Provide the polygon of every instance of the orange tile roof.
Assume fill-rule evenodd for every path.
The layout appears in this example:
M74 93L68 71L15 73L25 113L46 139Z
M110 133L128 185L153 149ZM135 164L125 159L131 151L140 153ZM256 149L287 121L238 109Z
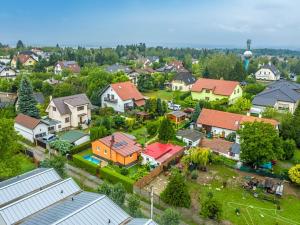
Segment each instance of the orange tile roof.
M112 145L111 149L125 157L132 154L136 152L140 152L142 149L141 145L136 142L133 136L120 132L116 132L112 134L112 135L104 137L98 140L95 140L101 142L105 145L109 147ZM113 142L112 144L112 140L114 140Z
M21 64L27 63L25 62L30 58L34 59L29 55L21 54L17 55L19 56L14 56L14 60L19 60Z
M196 82L192 87L191 91L196 92L202 92L204 88L205 89L212 90L214 94L226 96L230 96L233 92L237 85L239 85L239 82L235 81L220 80L214 79L209 79L201 78L196 81Z
M222 128L235 131L239 129L240 125L241 124L245 122L256 122L254 121L269 123L275 126L278 125L278 121L272 119L260 118L252 116L248 116L244 115L221 111L208 109L202 109L202 110L198 118L197 123L200 124L216 127Z
M139 92L135 85L129 81L125 82L123 82L111 84L111 86L112 88L123 101L131 99L134 99L135 101L142 100L144 99L143 95Z

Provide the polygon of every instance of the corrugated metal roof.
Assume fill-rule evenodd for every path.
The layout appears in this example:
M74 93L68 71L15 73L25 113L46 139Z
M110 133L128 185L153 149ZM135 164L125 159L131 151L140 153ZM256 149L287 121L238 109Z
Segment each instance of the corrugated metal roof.
M29 216L39 211L72 195L77 193L81 190L77 184L70 178L69 178L44 189L20 200L6 206L0 209L0 221L3 220L5 224L13 224L19 222Z
M150 219L140 218L136 218L132 220L126 225L158 225L157 223Z
M95 225L93 224L102 225L118 225L125 222L130 220L131 218L126 212L106 196L102 195L98 195L100 197L78 210L66 217L52 224L55 225Z
M32 171L16 177L10 179L2 182L0 182L0 206L7 204L23 196L38 190L58 181L62 179L60 177L52 167L51 169L45 168L39 168Z

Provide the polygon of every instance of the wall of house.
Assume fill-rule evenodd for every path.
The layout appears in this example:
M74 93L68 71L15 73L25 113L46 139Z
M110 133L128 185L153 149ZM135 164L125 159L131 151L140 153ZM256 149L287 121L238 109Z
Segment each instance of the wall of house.
M297 104L289 102L277 101L274 106L275 109L279 111L284 111L288 110L289 112L293 114L297 107Z
M80 122L80 117L82 117L82 123L86 122L91 119L91 110L89 109L87 104L85 105L77 106L75 107L71 105L67 104L71 112L70 117L70 123L71 127L78 127L78 126ZM82 107L80 106L84 106L83 110L78 111L78 107ZM87 114L83 116L78 116L82 114Z
M107 107L112 107L115 111L120 112L124 112L124 105L127 104L133 107L134 106L134 102L131 100L129 100L123 101L110 86L101 96L101 106L102 108ZM113 95L115 100L116 98L117 100L117 102L109 102L104 100L105 96L106 98L109 93L110 96Z
M191 92L192 99L195 100L199 100L212 101L219 100L224 98L228 99L229 97L230 96L226 96L218 95L214 94L210 89L208 94L206 91L207 90L202 90L202 92Z
M37 63L36 62L34 59L30 58L22 65L25 66L33 66Z
M181 140L185 143L186 143L186 146L190 146L194 147L199 146L200 140L200 139L196 141L193 141L187 138L184 138L180 136L176 136L177 138Z
M114 163L118 163L123 164L121 165L127 165L136 161L137 161L138 157L138 153L133 153L130 158L130 156L124 157L113 150L112 150L110 155L110 147L106 145L99 141L96 141L92 142L92 150L93 154L97 155L105 159L113 161ZM124 163L125 160L125 164Z
M229 104L233 104L237 99L242 97L243 91L240 85L237 85L233 92L229 97L228 102Z
M255 74L256 79L261 80L265 80L274 81L279 79L279 77L276 77L274 73L269 69L263 68L262 68L258 70Z
M52 119L57 120L61 122L61 126L60 130L68 128L71 126L71 119L68 121L70 122L65 122L65 119L69 117L70 118L70 115L68 114L64 115L60 115L60 114L57 108L54 104L53 101L51 101L48 106L46 110L47 113L48 111L48 117ZM53 111L53 107L56 107L56 111Z
M187 85L183 82L181 81L175 80L171 82L171 87L173 91L179 90L180 91L186 92L191 90L192 85Z
M32 130L21 125L15 122L14 127L16 131L17 132L26 139L33 143L36 135L42 134L42 136L44 136L48 135L48 127L47 125L42 123L38 125Z
M10 69L6 70L1 71L0 76L0 77L11 78L15 78L16 74L16 72L14 70Z
M225 134L225 137L231 133L234 133L232 132L236 133L236 131L222 128L217 127L213 127L212 125L211 130L211 132L216 135L220 135ZM197 127L201 128L203 127L202 124L197 124Z

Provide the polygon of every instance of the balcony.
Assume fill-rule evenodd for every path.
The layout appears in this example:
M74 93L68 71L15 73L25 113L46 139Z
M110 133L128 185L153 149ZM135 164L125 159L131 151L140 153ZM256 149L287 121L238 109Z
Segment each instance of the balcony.
M105 97L104 96L104 101L112 103L117 103L118 101L119 100L111 98Z

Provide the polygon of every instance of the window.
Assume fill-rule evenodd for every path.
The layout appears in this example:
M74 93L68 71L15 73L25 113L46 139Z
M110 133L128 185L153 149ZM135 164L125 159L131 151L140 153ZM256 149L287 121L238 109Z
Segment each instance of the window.
M206 93L210 93L210 90L206 89Z
M53 107L53 111L56 111L56 107Z
M237 89L237 93L239 93L239 89Z
M104 153L105 154L107 154L107 150L105 148Z
M96 149L99 153L100 151L100 147L98 146L97 145Z
M84 110L84 106L79 106L81 107L77 107L77 111L81 111Z
M66 123L70 122L70 118L68 117L66 118L65 119L65 123Z
M236 90L234 90L234 94L236 94Z
M132 154L131 153L129 157L132 158Z

